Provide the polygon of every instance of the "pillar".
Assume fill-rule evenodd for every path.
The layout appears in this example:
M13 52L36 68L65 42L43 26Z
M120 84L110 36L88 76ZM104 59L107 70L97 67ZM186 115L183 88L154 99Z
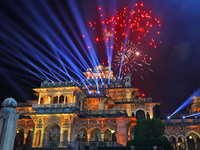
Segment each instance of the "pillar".
M87 137L89 143L90 141L90 134L87 134Z
M186 140L185 138L185 146L186 150L188 150L187 138Z
M195 144L195 150L197 150L197 145L198 147L197 142L193 143Z
M24 133L24 144L26 144L26 140L28 135L28 133Z
M126 143L128 139L128 132L126 122L128 121L124 118L120 118L118 119L117 120L117 127L116 131L117 129L116 133L117 131L116 137L117 135L117 141L118 143L123 145L126 146Z
M33 139L32 147L36 146L35 145L36 140L35 142L36 139L36 135L37 131L35 128L34 132ZM35 125L36 127L36 124Z
M41 96L42 95L39 95L38 104L40 104Z
M40 141L40 145L38 146L42 147L43 146L44 136L45 132L44 134L44 129L41 129Z
M103 143L104 141L104 133L101 133L101 137Z
M2 103L2 107L0 111L0 149L3 150L13 150L15 137L17 126L18 119L19 115L16 113L15 106L16 108L18 104L17 103L13 98L6 98Z

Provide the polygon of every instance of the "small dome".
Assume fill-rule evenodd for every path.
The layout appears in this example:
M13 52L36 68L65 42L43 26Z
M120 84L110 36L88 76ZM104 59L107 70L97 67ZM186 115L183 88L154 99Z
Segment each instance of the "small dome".
M2 103L2 107L14 107L14 108L18 106L16 105L18 105L16 100L11 97L10 98L6 98Z

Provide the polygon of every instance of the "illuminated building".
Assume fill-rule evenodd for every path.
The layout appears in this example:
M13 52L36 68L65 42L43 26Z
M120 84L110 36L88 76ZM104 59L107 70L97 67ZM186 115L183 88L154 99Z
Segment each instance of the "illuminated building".
M163 121L165 124L165 135L164 135L172 144L172 146L173 150L185 150L183 149L190 150L199 150L200 148L200 120L198 115L193 116L189 117L178 114L176 116L172 118L168 118L167 120L163 120ZM189 111L190 114L192 114L200 112L200 97L194 97L194 98L193 102Z
M65 147L69 145L73 147L82 146L95 144L97 146L113 146L126 145L127 140L133 139L133 129L136 124L136 119L151 118L154 116L154 109L156 105L160 105L160 103L153 103L151 98L142 98L138 88L133 88L131 82L131 77L128 73L124 78L124 80L117 80L113 74L109 67L102 66L98 66L93 69L89 69L84 73L87 79L86 83L87 87L80 82L46 82L41 83L41 87L33 89L38 96L38 100L32 101L28 101L28 103L21 103L16 109L20 116L18 121L17 132L15 142L15 146L30 145L33 147Z

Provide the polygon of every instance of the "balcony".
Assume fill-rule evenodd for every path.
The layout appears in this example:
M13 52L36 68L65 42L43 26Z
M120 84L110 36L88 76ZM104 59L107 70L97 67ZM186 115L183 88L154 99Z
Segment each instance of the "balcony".
M123 147L122 145L116 142L103 142L101 141L95 142L89 141L91 142L51 142L49 143L49 147L54 148L60 147L64 148L69 147L74 148L85 149L87 147L94 147L92 148L97 147Z
M150 97L148 98L137 98L123 99L113 99L113 101L117 104L132 103L151 103L152 102L152 98Z
M97 110L93 111L81 111L80 113L80 117L87 118L97 118L101 117L102 118L117 117L127 117L127 114L125 110Z
M199 118L196 118L192 119L173 119L161 120L164 122L165 126L170 126L185 125L200 125L200 119Z
M60 104L34 104L32 105L32 109L38 113L39 114L47 114L62 113L77 113L79 110L79 106L75 103L64 103Z

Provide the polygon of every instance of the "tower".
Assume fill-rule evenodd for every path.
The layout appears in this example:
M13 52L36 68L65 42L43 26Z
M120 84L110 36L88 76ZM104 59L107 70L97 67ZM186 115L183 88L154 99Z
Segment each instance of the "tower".
M131 80L132 78L130 74L127 74L125 77L125 87L131 87Z

